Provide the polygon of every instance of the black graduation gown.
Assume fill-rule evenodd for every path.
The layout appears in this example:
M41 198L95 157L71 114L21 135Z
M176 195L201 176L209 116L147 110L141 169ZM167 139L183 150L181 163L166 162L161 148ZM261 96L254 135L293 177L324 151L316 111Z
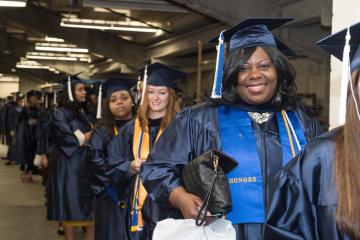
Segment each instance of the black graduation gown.
M86 116L82 113L77 114L66 108L60 107L54 111L53 118L50 127L53 144L53 148L49 159L49 176L47 184L47 195L48 199L47 210L47 216L48 220L68 221L87 220L92 220L93 196L90 185L89 168L87 158L88 149L85 145L80 146L80 142L74 133L77 129L84 133L91 131L91 125Z
M93 191L96 196L95 205L95 240L114 240L125 239L127 238L124 221L125 219L125 209L118 206L118 202L115 202L109 194L109 187L113 190L119 200L122 198L120 194L123 189L116 189L116 187L111 184L110 180L106 174L106 169L109 162L108 154L113 150L111 143L113 140L113 135L109 133L108 127L104 126L97 126L95 129L89 142L90 158L89 157L91 178L91 186ZM120 132L122 127L128 120L126 121L116 121L117 130Z
M20 117L20 121L18 127L16 135L16 141L15 148L16 150L13 157L16 161L24 166L26 171L31 171L35 170L33 163L36 152L37 144L37 135L39 120L38 122L39 112L36 107L23 107L21 111Z
M51 152L52 146L50 132L50 126L54 111L52 108L48 108L40 113L39 118L39 127L37 139L37 147L36 154L42 155L43 154L47 155Z
M337 204L337 194L333 168L335 152L335 141L340 129L338 128L324 134L310 144L295 158L285 166L275 178L271 188L271 200L269 204L266 224L265 227L265 239L296 239L313 240L322 239L331 240L350 239L338 230L335 219Z
M142 167L141 176L144 182L144 186L148 191L150 197L163 207L168 206L168 201L169 193L175 188L182 185L181 180L181 172L182 168L185 164L199 156L208 150L214 148L221 149L218 123L217 106L209 103L205 103L187 109L181 112L165 131L152 151L146 162ZM282 168L282 153L276 118L273 116L264 124L260 125L253 121L252 123L261 166L261 170L263 178L263 189L264 199L268 200L268 193L270 182L278 171ZM307 116L301 107L294 108L298 115L308 142L321 133L322 129L316 120ZM263 224L238 224L234 226L237 233L237 240L250 239L262 239L262 234ZM267 200L263 202L265 203L264 209L265 209Z
M7 103L3 104L3 105L0 110L0 132L1 134L5 133L6 129L6 120L7 106L8 104Z
M6 127L7 143L9 147L8 158L9 160L14 161L17 159L15 157L17 149L15 148L16 142L16 136L20 118L21 107L19 106L14 102L13 102L8 105L7 109L6 122ZM13 136L11 138L10 133L12 130L15 134L14 138Z
M151 240L153 231L157 222L170 217L175 218L180 216L178 211L165 208L162 208L157 204L152 199L148 197L143 205L142 212L144 223L144 227L142 231L133 233L129 233L131 222L130 213L131 215L131 204L133 199L135 182L135 175L129 170L131 162L134 158L132 149L133 145L134 131L134 119L123 127L121 133L115 138L113 150L109 155L110 163L107 172L113 184L126 193L125 205L126 203L126 211L125 224L126 230L129 235L128 239L135 240ZM160 128L161 119L157 119L153 120L150 120L149 133L150 131L150 149L152 149Z

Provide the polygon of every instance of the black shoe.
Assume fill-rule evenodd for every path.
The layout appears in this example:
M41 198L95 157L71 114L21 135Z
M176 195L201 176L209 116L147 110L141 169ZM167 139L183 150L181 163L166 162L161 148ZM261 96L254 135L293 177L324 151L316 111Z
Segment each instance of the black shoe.
M8 165L12 165L12 160L11 162L10 160L6 162L5 165L10 166Z
M64 229L61 225L59 228L58 226L57 234L60 235L64 235Z

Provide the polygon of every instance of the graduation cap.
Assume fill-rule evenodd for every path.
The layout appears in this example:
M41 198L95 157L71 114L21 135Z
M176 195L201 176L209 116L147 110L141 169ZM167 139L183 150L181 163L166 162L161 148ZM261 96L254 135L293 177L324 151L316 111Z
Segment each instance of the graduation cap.
M35 96L39 98L43 97L42 96L42 93L39 91L35 90L31 90L29 91L25 94L26 98L31 98L29 97Z
M316 43L316 44L324 49L337 58L342 61L342 72L340 88L340 107L338 116L338 120L340 124L345 124L346 118L346 109L347 93L349 82L350 80L350 88L353 94L354 99L356 106L357 114L360 121L360 114L358 110L357 101L354 96L353 89L353 85L351 77L352 72L360 67L360 22L359 22L344 29L324 38Z
M20 92L13 92L11 93L13 97L13 101L15 102L18 96L19 98L20 96Z
M57 97L56 96L55 92L45 92L44 95L44 104L46 109L48 108L49 102L49 98L50 98L54 99L54 104L56 104L56 99L53 98Z
M67 89L69 99L72 103L74 100L74 98L72 92L71 86L72 84L74 85L79 83L83 83L83 80L82 80L77 76L82 73L80 72L74 75L70 75L65 79L62 80L64 85L64 89Z
M96 89L93 87L85 87L85 90L88 95L96 95L97 93Z
M165 86L174 89L178 88L177 87L175 80L179 79L183 79L187 78L187 74L174 68L164 64L157 62L154 63L149 65L148 65L144 68L140 69L140 71L143 75L144 77L143 78L144 82L143 87L142 102L143 102L145 90L147 85L158 86Z
M106 79L104 83L99 87L98 101L97 112L97 119L101 119L101 102L102 98L105 98L111 95L113 92L123 90L130 92L131 88L138 82L136 81L138 80L129 78L123 77L110 76L110 77Z
M288 47L278 39L274 37L271 31L292 20L294 18L275 17L273 18L247 18L243 21L227 30L222 31L219 35L209 41L211 43L219 42L217 53L215 76L212 94L212 98L220 98L222 89L221 85L224 61L224 43L229 41L229 48L230 52L241 48L241 49L258 46L272 46L277 48L287 56L296 56L296 54Z
M187 74L174 68L164 64L157 62L154 63L149 65L148 65L144 68L140 69L140 73L141 71L144 75L145 74L145 70L146 68L147 78L147 83L148 85L159 86L164 86L175 89L176 88L176 84L175 80L180 79L185 79L187 76Z
M345 46L345 39L347 32L347 28L344 29L326 37L315 43L322 48L341 61L343 60L343 54ZM350 50L350 66L351 72L360 67L360 22L355 24L354 24L349 27L349 33L351 37L349 42Z

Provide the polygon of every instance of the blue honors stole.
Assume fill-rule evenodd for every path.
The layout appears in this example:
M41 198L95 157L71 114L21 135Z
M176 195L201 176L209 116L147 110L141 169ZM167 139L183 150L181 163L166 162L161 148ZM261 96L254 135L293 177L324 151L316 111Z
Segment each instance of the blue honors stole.
M234 224L249 223L264 223L265 217L264 205L263 184L261 168L261 164L250 118L247 112L236 108L222 106L218 108L218 123L221 145L221 151L229 155L238 161L239 165L227 174L227 177L229 182L233 206L231 211L226 214L226 218ZM291 144L297 142L302 146L306 144L306 139L300 123L296 113L291 111L283 116L281 112L276 113L280 137L282 147L283 165L293 158ZM285 121L286 117L291 121L291 124ZM295 147L296 153L299 151L298 147ZM293 140L295 137L297 140Z

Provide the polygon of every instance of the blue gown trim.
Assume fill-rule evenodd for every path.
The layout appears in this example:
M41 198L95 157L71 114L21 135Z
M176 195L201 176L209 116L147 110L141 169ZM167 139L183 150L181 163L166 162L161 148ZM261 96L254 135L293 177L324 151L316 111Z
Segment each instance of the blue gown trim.
M238 166L227 174L231 193L233 206L232 210L227 213L226 218L234 224L251 223L264 223L265 215L264 207L263 184L260 159L251 121L247 112L232 107L221 106L218 110L220 139L223 152L231 156L239 162ZM282 148L283 164L287 163L292 158L289 139L287 133L281 114L276 114ZM298 139L302 146L307 142L298 118L295 112L289 111L288 115Z

